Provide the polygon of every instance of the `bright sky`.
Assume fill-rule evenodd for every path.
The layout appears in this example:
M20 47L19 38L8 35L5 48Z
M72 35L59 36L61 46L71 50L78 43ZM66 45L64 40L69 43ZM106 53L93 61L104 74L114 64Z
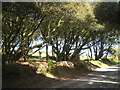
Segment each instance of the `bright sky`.
M32 44L35 45L43 42L40 40L36 41ZM84 54L88 54L89 49L88 51L88 49L84 50L83 49L82 53L85 52ZM48 52L51 52L52 50L52 46L48 46ZM46 47L45 47L41 49L41 51L46 52ZM118 44L115 44L117 45L115 45L113 46L118 47ZM38 48L34 49L34 50L38 50L36 49Z
M36 40L33 44L33 46L37 44L39 44L43 42L40 40L37 41ZM52 46L48 46L48 52L51 52L52 50ZM46 47L45 47L40 50L41 51L46 52ZM83 50L82 53L85 52L86 55L88 52L87 48L86 50ZM37 48L36 48L32 50L37 50Z
M33 44L33 46L37 44L39 44L43 42L40 40L37 41L36 40ZM50 46L48 46L48 52L51 52L52 51L52 47ZM46 47L45 46L43 49L40 50L45 52L46 51ZM38 48L34 49L34 50L38 50L36 49Z

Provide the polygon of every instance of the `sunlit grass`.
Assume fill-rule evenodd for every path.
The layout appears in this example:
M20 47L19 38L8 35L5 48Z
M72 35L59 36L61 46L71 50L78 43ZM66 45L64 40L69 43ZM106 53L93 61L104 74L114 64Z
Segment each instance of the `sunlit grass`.
M0 54L2 52L1 48L0 50Z
M95 65L99 66L100 67L107 67L108 65L100 61L95 61L91 60L93 61L88 61Z
M52 78L56 78L53 74L48 72L48 73L45 74L46 77Z
M47 56L46 55L46 52L43 52L42 50L41 55L43 57ZM32 55L34 56L39 56L39 52L37 52ZM48 52L48 53L51 57L52 53L52 52Z

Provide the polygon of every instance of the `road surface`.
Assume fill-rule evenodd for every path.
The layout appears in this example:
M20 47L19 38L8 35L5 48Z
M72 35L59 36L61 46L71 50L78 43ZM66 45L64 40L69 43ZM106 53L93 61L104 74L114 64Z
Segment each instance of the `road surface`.
M81 77L75 80L72 80L68 82L60 84L61 85L58 85L50 87L51 88L120 88L120 77L119 79L120 75L120 64L112 66L111 66L107 68L102 69L98 69L97 71L91 73L86 76Z

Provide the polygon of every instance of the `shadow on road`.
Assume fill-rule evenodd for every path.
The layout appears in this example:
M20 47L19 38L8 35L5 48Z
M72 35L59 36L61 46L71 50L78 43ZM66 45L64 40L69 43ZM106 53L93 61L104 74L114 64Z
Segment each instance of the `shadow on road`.
M108 68L100 69L87 75L88 76L80 77L80 78L70 82L59 85L58 85L52 88L120 88L120 81L119 83L120 79L119 78L120 74L118 74L119 72L120 65L115 65L117 66L111 66Z

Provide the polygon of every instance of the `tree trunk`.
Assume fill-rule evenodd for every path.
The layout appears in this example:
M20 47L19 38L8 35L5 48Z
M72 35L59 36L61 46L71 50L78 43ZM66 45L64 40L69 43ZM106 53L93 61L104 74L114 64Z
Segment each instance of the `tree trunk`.
M99 59L98 55L95 55L95 60L99 60Z
M72 60L72 59L76 58L76 57L80 52L81 49L76 49L72 55L70 59Z
M52 45L52 58L54 56L53 47Z
M95 58L95 60L98 60L102 58L103 54L103 52L101 52L97 55L96 53Z
M93 59L92 54L92 49L90 47L90 55L91 53L90 59Z
M48 60L48 44L46 42L46 60Z

